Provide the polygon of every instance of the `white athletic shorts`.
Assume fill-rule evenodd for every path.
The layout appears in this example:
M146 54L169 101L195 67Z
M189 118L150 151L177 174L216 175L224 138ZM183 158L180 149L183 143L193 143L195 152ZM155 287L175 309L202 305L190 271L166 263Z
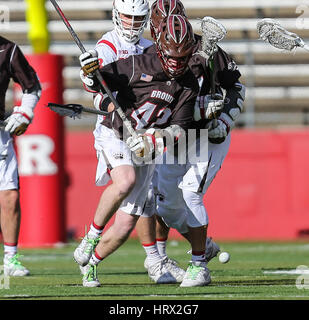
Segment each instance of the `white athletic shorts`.
M207 190L220 168L225 158L229 148L230 142L230 135L228 135L224 142L220 144L215 144L209 143L208 148L208 161L195 163L193 164L189 163L180 165L176 164L161 164L156 167L157 172L158 190L156 200L157 212L163 219L168 226L179 229L182 222L186 221L187 213L188 208L183 198L182 189L198 193L205 194Z
M154 164L137 166L133 163L131 156L131 152L126 143L117 137L113 130L101 125L94 130L95 141L94 145L97 153L98 162L96 174L96 186L103 186L107 184L110 179L109 171L118 166L125 165L129 165L135 167L136 181L133 189L128 196L122 203L119 209L129 214L139 215L143 214L144 209L151 180L155 166Z
M216 144L208 143L208 161L200 161L196 163L187 163L185 166L186 169L183 177L179 184L179 188L184 189L191 191L205 194L208 188L215 177L217 173L220 169L229 149L231 139L230 134L226 137L225 141L220 144Z
M0 191L6 190L19 189L18 166L15 151L13 145L13 140L9 133L2 130L0 130Z

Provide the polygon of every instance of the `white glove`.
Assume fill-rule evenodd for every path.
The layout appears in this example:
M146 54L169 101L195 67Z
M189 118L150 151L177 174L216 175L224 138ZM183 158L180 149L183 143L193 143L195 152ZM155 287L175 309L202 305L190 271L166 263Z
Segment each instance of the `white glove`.
M81 68L80 73L80 77L82 81L87 87L91 88L93 87L95 83L94 78L94 73L98 68L99 70L99 64L98 55L97 51L93 50L90 50L80 55L79 57Z
M224 100L222 95L218 94L217 93L213 99L211 95L202 96L198 96L195 103L194 110L194 121L198 121L202 119L212 119L217 118L224 106Z
M94 78L94 76L89 74L90 75L85 75L83 70L81 68L80 73L80 78L86 87L92 89L95 83ZM95 90L94 92L96 92Z
M85 75L93 74L93 72L99 68L99 65L98 54L96 50L89 50L80 55L79 58L81 67L84 72Z
M130 150L135 153L138 158L143 158L149 160L153 159L157 155L162 155L164 150L164 143L163 138L159 130L155 130L154 128L150 128L143 134L139 134L137 138L130 136L126 142Z
M11 134L15 134L18 136L24 133L31 122L34 116L32 108L24 106L15 106L13 110L13 113L8 117L6 121L7 123L4 130L10 132Z

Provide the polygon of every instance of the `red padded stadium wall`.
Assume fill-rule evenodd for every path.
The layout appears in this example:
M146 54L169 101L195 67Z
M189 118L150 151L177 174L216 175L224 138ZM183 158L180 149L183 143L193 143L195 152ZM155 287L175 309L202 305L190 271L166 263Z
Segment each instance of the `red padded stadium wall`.
M63 56L46 53L26 56L29 62L37 72L42 88L42 93L41 98L35 109L35 116L26 133L20 136L15 139L18 154L21 196L21 209L22 213L19 245L25 247L35 247L52 245L58 242L62 242L66 240L65 219L65 198L64 175L65 162L64 153L64 130L63 117L61 117L46 107L48 102L63 103L63 81L62 77L63 63ZM20 96L20 87L16 86L19 90L15 91L15 102Z
M225 240L281 240L296 239L309 234L309 130L263 131L233 130L231 147L223 165L209 189L204 200L210 218L209 235L217 239ZM92 133L70 132L66 136L67 165L70 182L67 192L67 228L76 237L82 236L86 225L90 224L98 201L103 188L95 187L94 182L96 166L96 158L94 150ZM169 237L178 237L177 233L173 230ZM136 235L135 230L132 235Z

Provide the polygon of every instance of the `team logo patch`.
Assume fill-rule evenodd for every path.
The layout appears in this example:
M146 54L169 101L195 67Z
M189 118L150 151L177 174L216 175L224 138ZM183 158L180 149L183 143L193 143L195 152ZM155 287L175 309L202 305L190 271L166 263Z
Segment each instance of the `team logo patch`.
M140 80L147 82L151 82L153 78L153 76L142 73L141 78L140 76Z
M119 152L118 153L114 153L113 156L115 159L123 159L124 157L123 153Z

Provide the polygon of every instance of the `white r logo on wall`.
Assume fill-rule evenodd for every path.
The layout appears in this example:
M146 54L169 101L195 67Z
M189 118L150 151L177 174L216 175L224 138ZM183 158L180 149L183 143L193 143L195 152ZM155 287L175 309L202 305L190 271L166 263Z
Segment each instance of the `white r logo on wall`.
M4 266L2 265L0 265L0 290L3 289L9 289L9 276L4 275Z
M309 289L309 269L308 267L304 265L301 265L296 268L296 269L301 275L297 277L296 281L296 285L297 289Z

